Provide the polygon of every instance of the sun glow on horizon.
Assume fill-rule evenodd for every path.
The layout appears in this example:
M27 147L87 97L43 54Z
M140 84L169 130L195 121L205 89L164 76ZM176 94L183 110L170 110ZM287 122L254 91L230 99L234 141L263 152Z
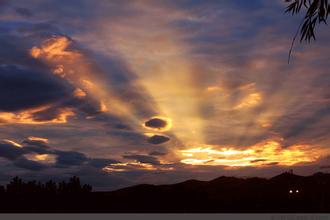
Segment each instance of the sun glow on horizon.
M255 167L271 165L289 166L301 163L308 163L317 161L322 153L322 150L318 149L314 149L309 146L303 145L295 145L284 148L282 147L280 142L272 140L268 140L268 141L256 144L256 145L248 147L244 149L237 149L226 147L219 148L218 146L207 145L200 147L195 147L179 151L182 157L181 162L186 164L195 165L223 166L236 167L240 167L251 166Z
M133 170L131 169L143 170L147 170L152 171L159 170L163 171L168 170L166 171L174 170L174 168L170 167L159 167L155 165L145 163L137 162L128 162L126 163L117 163L108 165L101 169L103 170L103 171L108 173L117 172L125 172Z

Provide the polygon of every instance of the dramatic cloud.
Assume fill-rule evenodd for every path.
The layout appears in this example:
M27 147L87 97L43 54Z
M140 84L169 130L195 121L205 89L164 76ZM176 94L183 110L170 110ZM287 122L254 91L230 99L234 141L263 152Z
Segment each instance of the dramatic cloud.
M67 166L80 165L87 161L87 157L83 154L78 152L70 151L65 152L61 151L58 151L56 152L57 156L56 164L60 166Z
M2 140L0 143L0 156L6 158L10 160L14 160L18 158L24 154L25 152L23 148L19 145L10 141Z
M159 118L153 118L145 122L145 126L149 128L157 129L161 130L159 129L162 129L167 126L168 122L167 124L167 121L164 120Z
M134 154L136 155L132 154L134 155L124 155L123 158L127 159L131 159L141 163L145 163L155 165L159 165L160 163L160 162L156 157L147 155L140 155Z
M324 153L325 150L311 146L301 145L289 146L284 149L279 140L269 140L244 149L238 149L225 147L221 147L218 149L213 149L212 146L207 146L181 150L183 156L187 157L187 159L183 159L181 162L189 164L200 165L219 165L233 167L255 166L280 165L289 166L301 163L307 163L314 162L320 159Z
M148 142L154 144L161 144L166 142L170 140L170 138L166 136L158 135L154 135L148 138Z
M46 166L41 163L31 160L26 159L23 157L20 158L14 161L14 165L18 167L30 170L37 171L41 170L46 168Z
M299 19L283 14L285 4L281 1L197 1L193 0L175 1L91 1L34 0L30 1L0 1L0 148L0 184L14 174L36 179L61 178L74 174L104 190L140 183L166 183L183 181L189 178L210 179L221 175L270 176L288 169L293 169L301 174L307 174L328 168L329 143L330 101L329 48L325 46L329 38L329 30L325 28L318 30L317 41L307 45L296 44L292 55L291 64L287 64L288 51L292 38L292 32L299 24Z
M103 168L107 166L108 165L112 164L116 164L120 163L120 161L112 159L95 158L93 159L89 159L88 164L94 167L99 168Z
M149 155L154 156L163 156L167 154L168 153L163 152L153 151L154 152L150 152Z
M48 139L39 137L35 137L31 136L24 140L23 140L21 144L11 140L4 140L0 141L0 157L2 157L12 161L15 166L31 170L41 170L54 167L64 169L73 166L80 166L85 165L101 169L108 165L113 164L120 163L120 161L112 159L98 158L89 158L84 154L80 152L74 151L65 151L57 150L52 147L48 145Z
M47 77L47 73L39 73L34 70L30 70L10 65L4 65L0 67L0 111L15 111L39 106L48 104L53 102L58 101L69 94L68 88L67 88L57 80L52 79L51 77Z

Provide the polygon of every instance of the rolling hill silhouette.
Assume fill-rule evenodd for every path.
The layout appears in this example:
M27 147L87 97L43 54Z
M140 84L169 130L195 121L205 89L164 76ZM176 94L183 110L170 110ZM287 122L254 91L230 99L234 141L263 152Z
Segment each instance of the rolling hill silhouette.
M46 190L42 192L15 191L7 192L4 188L0 194L0 212L80 212L127 213L269 213L330 213L330 174L324 173L319 173L309 176L299 176L289 172L286 172L269 179L255 177L249 178L239 178L222 176L210 181L189 180L184 182L170 185L157 185L143 184L108 192L92 192L88 185L81 186L79 180L76 176L75 184L66 183L72 187L65 190L55 187L51 192Z

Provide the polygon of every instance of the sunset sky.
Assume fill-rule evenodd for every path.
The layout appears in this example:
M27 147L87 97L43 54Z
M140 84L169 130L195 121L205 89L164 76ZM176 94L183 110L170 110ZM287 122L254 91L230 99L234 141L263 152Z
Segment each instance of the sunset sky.
M49 180L63 180L75 174L98 190L109 190L141 183L163 184L180 182L189 179L209 180L222 175L269 177L291 169L302 175L330 171L330 64L329 29L324 24L317 28L317 41L310 44L296 42L289 65L287 61L291 42L302 17L283 14L286 6L284 0L269 1L265 0L170 0L164 1L150 0L114 1L92 0L0 0L0 186L17 175L26 179Z

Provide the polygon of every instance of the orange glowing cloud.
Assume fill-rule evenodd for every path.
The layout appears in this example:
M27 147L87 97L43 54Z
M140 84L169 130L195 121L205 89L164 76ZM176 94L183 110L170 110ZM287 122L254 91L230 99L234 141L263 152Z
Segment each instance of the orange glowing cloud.
M48 143L49 142L47 138L43 138L39 137L29 136L27 139L31 141L37 141L45 143Z
M42 106L44 107L40 107L32 109L21 111L16 113L8 112L0 112L0 125L3 124L55 124L66 123L69 116L71 116L75 115L75 114L71 108L64 108L60 109L58 114L57 114L55 118L48 120L39 120L35 119L34 115L37 113L44 111L50 108L50 106Z
M102 169L103 171L108 173L119 172L125 172L135 170L149 170L147 171L161 170L161 171L165 170L169 171L170 170L174 170L174 168L172 167L161 167L150 164L143 163L139 162L129 162L125 163L117 163L106 166L103 168Z
M238 105L233 108L235 109L239 109L252 107L257 105L261 102L262 98L261 94L257 92L249 94L238 104Z
M81 98L88 96L87 95L82 89L78 88L76 88L73 93L74 97Z
M215 92L223 90L218 86L210 86L206 88L206 91L209 92Z
M102 170L106 172L120 172L129 171L133 166L135 169L148 170L156 170L156 169L153 165L149 164L142 163L138 162L131 162L129 163L118 163L109 165L103 168Z
M88 57L83 53L69 47L73 44L72 40L64 36L56 36L47 40L40 45L33 47L30 51L31 56L44 62L52 68L54 74L66 80L77 88L73 94L75 97L82 98L88 94L90 98L94 99L101 104L99 107L100 112L107 112L125 118L138 126L140 125L140 120L135 113L135 109L132 109L131 103L121 99L104 81L104 75L96 65L89 61Z
M66 50L71 43L71 42L68 38L63 36L59 36L59 37L48 39L50 40L45 41L43 45L40 47L33 47L30 51L31 56L35 58L39 58L41 56L46 56L48 60L49 59L59 59L64 57L67 58L72 58L78 56L80 56L80 54L76 52Z
M10 144L16 147L20 148L24 147L22 145L14 141L7 139L3 139L2 141Z
M48 154L43 154L29 153L31 154L26 154L25 157L29 160L35 161L46 164L54 164L56 161L56 155Z
M101 100L100 103L99 111L102 112L107 112L108 111L108 107L107 106L103 100Z
M317 149L307 145L294 145L284 148L279 141L270 140L242 149L236 149L228 147L223 147L208 145L182 150L180 152L182 158L181 162L186 164L197 165L206 165L215 166L219 165L221 166L238 167L252 166L254 167L270 165L290 166L296 164L314 162L318 160L323 153L323 149Z

